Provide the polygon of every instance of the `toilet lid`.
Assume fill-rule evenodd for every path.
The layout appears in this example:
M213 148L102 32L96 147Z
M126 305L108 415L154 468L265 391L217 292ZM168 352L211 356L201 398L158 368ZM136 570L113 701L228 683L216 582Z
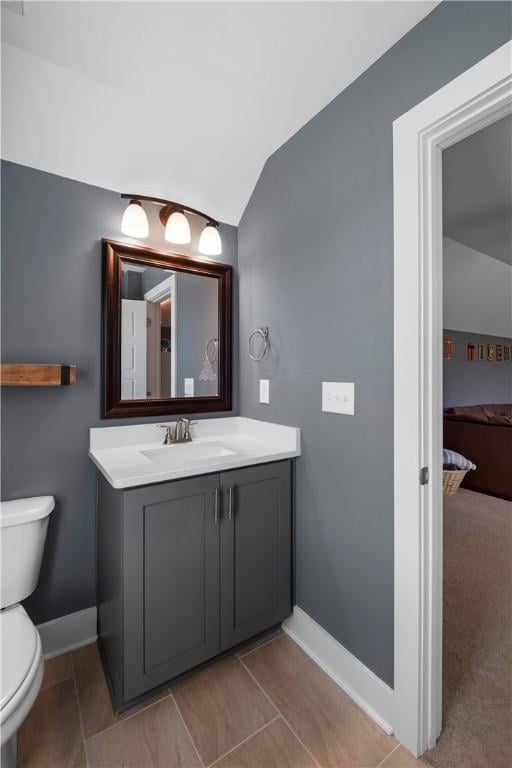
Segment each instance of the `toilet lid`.
M28 617L23 613L16 611L8 611L0 613L1 657L0 706L2 710L20 688L32 665L37 647L37 631Z

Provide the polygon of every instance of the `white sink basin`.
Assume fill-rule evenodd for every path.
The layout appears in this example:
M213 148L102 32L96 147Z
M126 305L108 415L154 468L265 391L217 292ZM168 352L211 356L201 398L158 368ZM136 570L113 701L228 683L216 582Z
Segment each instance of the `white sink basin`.
M220 442L210 442L202 444L191 442L192 443L170 445L155 449L144 450L140 451L142 455L154 462L168 466L190 466L190 465L204 462L209 459L215 459L224 457L233 456L239 452Z
M300 455L300 429L239 417L200 420L193 428L192 442L172 445L162 445L162 431L156 424L147 424L94 428L90 429L90 441L89 456L113 488L129 488L210 473L227 471L232 469L296 457Z

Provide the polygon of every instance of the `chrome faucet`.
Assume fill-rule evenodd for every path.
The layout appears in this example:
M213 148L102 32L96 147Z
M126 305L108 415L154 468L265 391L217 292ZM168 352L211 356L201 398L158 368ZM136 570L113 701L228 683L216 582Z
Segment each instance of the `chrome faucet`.
M190 427L197 422L192 422L188 419L179 417L175 426L162 424L157 425L157 426L166 430L163 442L164 445L168 445L188 442L192 442L192 437Z

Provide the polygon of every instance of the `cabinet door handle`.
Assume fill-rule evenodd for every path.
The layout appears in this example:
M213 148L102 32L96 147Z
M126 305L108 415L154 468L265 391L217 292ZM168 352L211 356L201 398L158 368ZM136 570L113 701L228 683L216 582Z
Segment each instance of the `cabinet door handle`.
M219 488L217 487L214 492L214 522L217 526L219 522Z
M234 509L233 500L233 484L232 486L230 483L228 492L229 494L228 519L230 520L234 519L233 518Z

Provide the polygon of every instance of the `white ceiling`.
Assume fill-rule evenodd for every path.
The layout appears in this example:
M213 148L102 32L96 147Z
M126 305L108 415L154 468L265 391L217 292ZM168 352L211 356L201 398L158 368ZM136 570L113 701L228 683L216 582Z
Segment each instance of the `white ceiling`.
M443 202L444 234L450 238L476 250L512 265L512 117L508 116L475 133L443 152Z
M230 223L237 224L266 160L273 152L436 6L435 2L146 2L24 2L24 16L3 7L2 157L12 161L118 191L148 194L181 201Z

